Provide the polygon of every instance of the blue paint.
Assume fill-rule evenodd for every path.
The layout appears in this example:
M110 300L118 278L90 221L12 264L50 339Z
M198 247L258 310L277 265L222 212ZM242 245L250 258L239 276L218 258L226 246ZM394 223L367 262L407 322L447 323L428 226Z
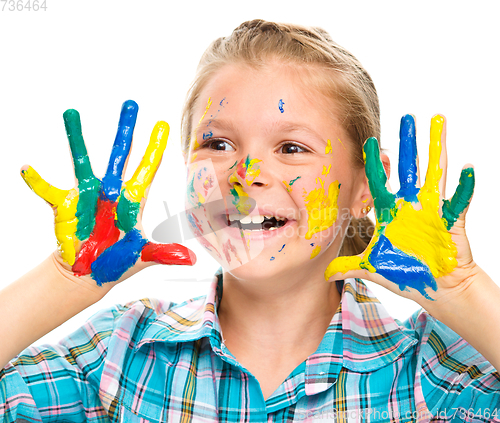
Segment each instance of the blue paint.
M381 234L378 241L371 252L369 257L369 261L375 268L378 273L387 279L396 283L401 290L409 290L406 288L414 288L429 300L433 299L425 292L425 288L430 288L437 291L437 284L428 266L423 263L416 258L411 256L396 248L392 245L388 238Z
M276 260L275 259L274 255L273 257L270 258L270 261Z
M133 134L136 122L138 111L138 104L132 100L128 100L123 103L120 116L117 132L110 157L106 174L103 179L103 191L107 198L115 202L121 192L123 169L131 148Z
M284 113L284 109L283 107L285 103L284 103L282 99L280 99L279 102L278 107L279 105L279 109L281 113Z
M147 242L138 230L134 228L116 243L104 251L91 265L92 273L92 277L100 287L105 282L113 282L119 280L122 275L135 264L140 257L143 247Z
M417 152L416 137L415 122L413 116L407 114L402 117L400 127L400 144L398 169L400 184L400 189L397 194L399 197L403 197L407 202L418 202L417 197L418 192L417 183Z
M209 139L213 137L213 132L211 131L208 132L203 134L203 140Z
M283 244L282 248L277 252L281 252L284 248L286 244Z
M315 246L315 243L312 243L309 245L314 246Z
M219 102L220 106L224 107L223 106L223 103L226 98L225 96L220 102L220 104ZM227 105L227 102L226 103Z

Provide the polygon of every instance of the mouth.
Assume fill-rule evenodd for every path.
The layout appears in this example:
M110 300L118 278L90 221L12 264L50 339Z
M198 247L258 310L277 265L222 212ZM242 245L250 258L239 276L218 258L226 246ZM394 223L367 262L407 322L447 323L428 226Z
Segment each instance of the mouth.
M268 215L261 215L247 216L239 214L230 214L226 216L227 225L230 226L249 231L272 231L280 228L286 225L288 219L283 217Z

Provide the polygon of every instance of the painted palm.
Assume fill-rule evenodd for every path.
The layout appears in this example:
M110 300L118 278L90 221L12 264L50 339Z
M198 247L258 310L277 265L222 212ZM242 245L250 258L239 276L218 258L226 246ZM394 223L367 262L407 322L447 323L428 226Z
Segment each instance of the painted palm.
M167 143L169 128L167 122L158 122L153 129L145 155L131 179L123 184L122 177L131 147L133 134L139 106L133 101L128 101L123 104L116 136L105 176L101 181L94 175L83 138L79 113L75 110L67 110L63 116L72 155L77 187L67 190L61 190L49 184L31 167L23 168L21 172L23 179L33 191L51 205L55 214L55 232L61 256L65 262L71 266L73 273L80 276L89 275L100 285L105 282L113 282L119 280L125 272L139 261L166 264L193 264L195 256L189 249L177 244L158 244L150 242L143 237L140 222L140 213L145 202L146 195L158 168Z
M474 190L474 170L470 167L464 168L461 173L459 184L451 200L443 200L441 193L445 190L445 177L442 170L446 168L446 153L442 142L444 117L437 115L431 120L431 129L428 168L424 185L419 189L418 163L414 119L410 114L402 118L400 132L399 176L400 189L395 195L387 189L387 178L381 161L378 143L375 138L369 138L364 145L365 168L371 193L374 200L376 219L376 228L373 238L364 253L358 256L335 258L325 271L325 279L330 279L333 275L362 270L377 274L398 285L401 290L415 289L428 299L433 299L427 294L426 289L438 290L436 279L451 273L457 267L457 248L450 232L462 212L467 208Z

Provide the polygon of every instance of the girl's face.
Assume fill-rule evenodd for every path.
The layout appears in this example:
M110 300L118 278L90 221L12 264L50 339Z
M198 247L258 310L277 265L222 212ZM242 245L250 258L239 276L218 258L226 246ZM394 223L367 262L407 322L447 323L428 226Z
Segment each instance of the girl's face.
M227 65L217 72L201 92L193 113L193 131L187 160L188 170L186 210L194 233L209 252L228 271L236 277L268 278L279 273L301 274L322 273L328 264L337 254L352 213L362 208L368 196L363 169L354 168L351 163L350 142L335 118L335 104L316 91L308 88L301 82L302 70L280 63L275 63L258 70L242 65Z

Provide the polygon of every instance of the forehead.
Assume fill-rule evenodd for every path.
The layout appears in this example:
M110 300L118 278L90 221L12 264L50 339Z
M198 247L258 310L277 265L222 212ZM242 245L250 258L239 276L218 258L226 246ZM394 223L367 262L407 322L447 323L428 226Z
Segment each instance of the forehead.
M241 63L229 64L216 71L201 90L193 109L193 131L202 117L214 120L214 112L219 117L230 114L236 117L244 117L251 118L258 114L274 113L276 119L286 120L290 122L304 120L321 121L325 124L338 125L338 104L332 97L325 94L325 90L320 90L318 80L325 79L320 68L273 61L257 67Z

